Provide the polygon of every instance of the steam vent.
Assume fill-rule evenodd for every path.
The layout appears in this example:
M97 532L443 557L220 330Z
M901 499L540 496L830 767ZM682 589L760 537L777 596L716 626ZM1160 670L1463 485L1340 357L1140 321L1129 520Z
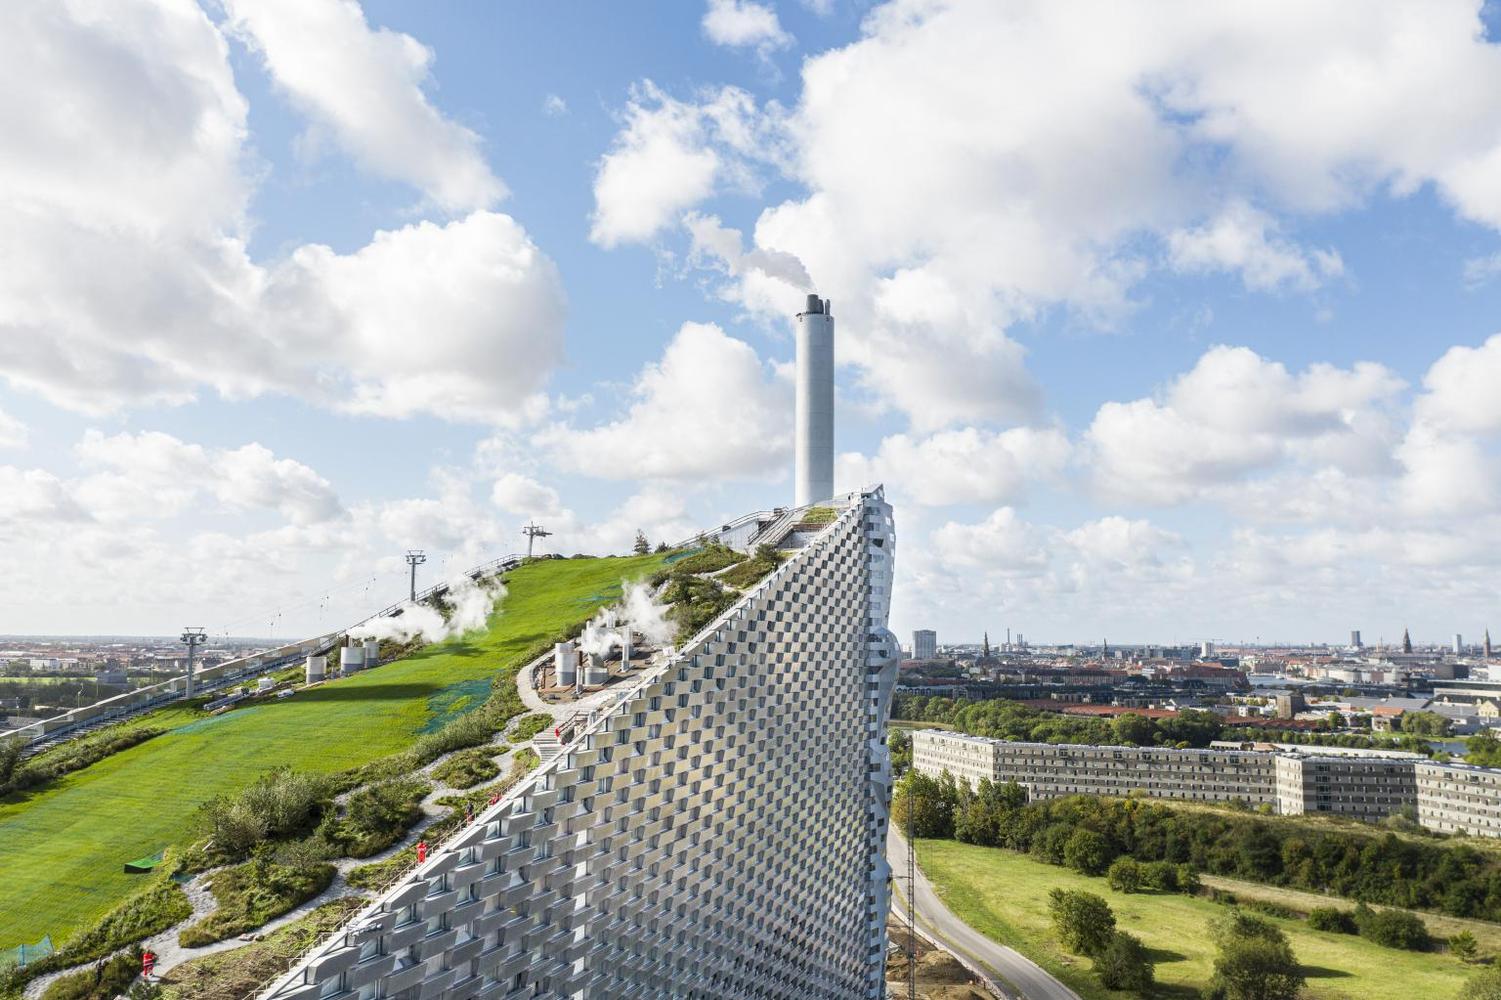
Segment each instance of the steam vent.
M895 680L897 644L887 629L894 541L892 512L879 489L831 500L822 449L830 445L828 401L813 385L808 492L824 503L812 511L771 511L747 533L723 539L743 549L769 543L788 558L680 650L654 659L614 702L563 736L559 751L263 993L274 1000L339 1000L558 997L604 1000L627 998L872 998L882 997L889 870L883 856L891 782L884 721ZM827 311L819 311L807 335L810 345L831 333ZM799 495L803 496L803 378L799 376ZM810 352L831 367L831 343Z

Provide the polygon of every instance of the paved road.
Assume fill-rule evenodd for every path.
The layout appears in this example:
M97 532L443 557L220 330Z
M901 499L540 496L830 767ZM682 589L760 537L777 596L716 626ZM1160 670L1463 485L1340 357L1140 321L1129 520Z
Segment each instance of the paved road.
M1041 967L1013 949L996 942L965 924L939 899L930 882L919 867L916 877L916 912L918 927L949 949L1005 983L1027 1000L1081 1000L1077 994ZM897 880L897 889L906 895L907 844L893 825L889 829L887 856Z

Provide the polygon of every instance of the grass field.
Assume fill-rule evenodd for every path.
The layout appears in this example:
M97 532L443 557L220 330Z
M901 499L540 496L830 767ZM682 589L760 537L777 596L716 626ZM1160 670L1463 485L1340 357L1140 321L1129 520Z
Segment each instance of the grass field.
M1209 922L1226 908L1201 897L1157 894L1122 894L1109 889L1104 879L1079 875L1065 868L1044 864L1014 852L944 841L919 841L918 861L950 908L974 928L1034 959L1088 1000L1112 1000L1127 995L1102 989L1090 968L1090 960L1066 954L1058 945L1046 909L1051 888L1084 889L1107 899L1116 915L1118 927L1143 939L1157 964L1158 996L1189 1000L1211 978L1214 949L1207 933ZM1285 931L1308 978L1307 997L1319 1000L1451 1000L1474 970L1444 953L1414 953L1385 948L1356 937L1310 930L1302 920L1269 918Z
M418 734L483 703L488 692L486 682L497 670L558 631L578 624L621 595L621 581L655 571L662 555L614 559L546 560L512 572L508 593L488 630L424 648L410 658L279 700L212 717L175 708L138 719L134 725L173 724L172 731L73 774L44 789L0 802L0 950L50 934L55 944L111 908L140 883L123 872L123 863L190 840L193 811L211 796L241 788L267 769L285 765L310 771L335 772L401 750Z

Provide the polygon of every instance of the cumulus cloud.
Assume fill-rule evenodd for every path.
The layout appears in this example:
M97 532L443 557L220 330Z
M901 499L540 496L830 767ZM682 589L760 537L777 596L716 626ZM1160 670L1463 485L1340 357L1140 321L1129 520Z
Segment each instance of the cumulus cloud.
M635 87L623 115L625 124L598 165L594 185L595 208L589 238L603 247L648 241L690 208L709 197L721 183L745 188L754 187L753 162L771 155L774 139L770 134L774 121L755 105L754 99L740 88L724 87L702 93L696 101L675 99L649 80Z
M1414 6L1382 3L1132 6L1080 7L1032 0L893 0L870 11L858 40L806 60L798 106L772 122L785 148L771 163L807 192L763 210L751 245L797 256L822 292L842 304L841 363L856 365L866 386L924 426L997 419L1001 404L1024 414L1037 398L1009 329L1060 305L1088 324L1111 326L1132 310L1135 288L1154 268L1232 273L1252 290L1309 291L1344 273L1338 247L1303 246L1296 237L1301 220L1359 205L1380 194L1402 197L1428 184L1462 217L1501 228L1501 110L1490 97L1501 85L1501 68L1471 0ZM736 300L773 316L787 312L785 293L748 270ZM653 233L715 187L705 179L645 229ZM711 134L691 148L707 163L729 153ZM624 183L611 200L629 205Z
M491 172L479 150L480 138L471 130L447 119L429 103L424 91L434 53L410 35L369 26L356 0L226 0L225 5L233 31L260 53L273 80L315 123L370 171L414 185L443 210L462 212L489 207L506 195L505 185Z
M558 94L549 93L543 100L542 108L544 113L551 117L559 117L567 114L569 110L566 100Z
M901 434L885 437L873 457L852 453L839 456L838 477L842 491L882 481L894 495L923 505L942 506L971 503L1013 503L1023 495L1028 485L1057 478L1072 454L1067 436L1057 428L1038 429L1023 427L994 432L971 428L939 432L924 438Z
M801 261L791 254L773 249L756 248L748 252L744 249L743 236L739 230L724 226L718 216L689 212L683 216L683 225L690 235L690 264L719 268L728 275L737 277L749 274L757 274L783 283L795 291L814 291L813 283Z
M793 39L781 26L775 10L769 5L758 3L753 0L709 0L702 22L704 35L717 45L736 47L751 47L757 49L763 56L777 49L787 48L793 44Z
M589 428L555 425L536 433L534 441L558 467L596 477L612 479L751 479L775 476L790 460L792 403L790 387L772 374L749 345L712 324L685 323L667 346L660 361L645 366L630 390L633 401L623 419Z
M1193 369L1172 382L1160 398L1102 404L1085 435L1087 456L1097 487L1108 497L1154 503L1176 503L1202 496L1206 489L1231 483L1254 472L1268 470L1287 460L1329 465L1354 473L1376 474L1388 467L1395 434L1386 408L1404 384L1390 369L1365 361L1346 369L1318 363L1298 375L1244 347L1216 346L1203 355Z
M256 508L275 510L295 524L308 525L340 516L344 510L331 484L314 470L295 460L280 458L256 442L233 449L209 449L160 432L126 433L110 436L90 429L74 449L81 465L94 473L78 484L79 495L102 519L167 516L183 509L200 490L210 493L227 508L240 510Z
M183 403L207 387L230 399L287 392L325 406L391 415L430 412L459 419L507 420L527 411L561 350L563 295L555 267L508 216L480 210L442 226L422 222L377 235L369 245L346 254L311 244L267 264L250 259L245 245L247 203L256 185L245 159L247 105L233 83L225 39L194 2L122 0L102 12L25 0L0 13L0 119L7 122L0 167L0 316L0 372L10 385L42 394L60 406L96 414L142 403ZM24 94L47 92L68 116L38 114ZM347 6L296 5L301 13L332 10L348 19ZM352 116L367 97L349 96ZM452 189L433 180L435 197Z
M1332 250L1305 250L1278 237L1276 220L1242 201L1234 201L1201 227L1174 230L1167 235L1170 265L1177 270L1187 272L1208 272L1221 271L1239 273L1246 288L1259 291L1272 291L1286 287L1308 291L1343 273L1343 263L1338 253Z

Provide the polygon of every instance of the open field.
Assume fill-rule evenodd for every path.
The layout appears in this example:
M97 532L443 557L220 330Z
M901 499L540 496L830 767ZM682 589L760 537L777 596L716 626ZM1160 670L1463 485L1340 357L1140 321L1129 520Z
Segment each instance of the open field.
M495 673L550 636L584 622L599 607L620 597L621 581L653 571L664 557L548 560L512 572L509 592L486 631L426 647L407 659L274 702L255 705L212 718L184 709L169 709L134 720L133 725L174 725L172 731L75 773L38 792L13 796L0 807L0 949L49 935L60 945L72 931L106 912L140 883L123 872L123 863L192 839L192 816L199 805L213 796L242 788L267 769L283 766L331 773L400 751L417 735L483 704Z
M1088 1000L1126 996L1100 987L1086 958L1069 955L1058 946L1047 911L1048 892L1055 887L1091 891L1107 899L1116 915L1118 927L1140 937L1153 953L1159 987L1155 995L1190 1000L1211 976L1214 947L1207 934L1208 923L1226 908L1205 898L1149 893L1126 895L1110 890L1103 878L1088 877L1002 849L926 840L918 842L918 861L948 905L974 928L1032 958ZM1474 969L1443 953L1415 953L1385 948L1353 936L1313 931L1300 920L1269 918L1285 931L1308 977L1307 997L1319 1000L1451 1000ZM1487 940L1495 940L1498 928L1475 921L1445 921L1486 931ZM1434 921L1429 924L1437 933L1445 930Z

